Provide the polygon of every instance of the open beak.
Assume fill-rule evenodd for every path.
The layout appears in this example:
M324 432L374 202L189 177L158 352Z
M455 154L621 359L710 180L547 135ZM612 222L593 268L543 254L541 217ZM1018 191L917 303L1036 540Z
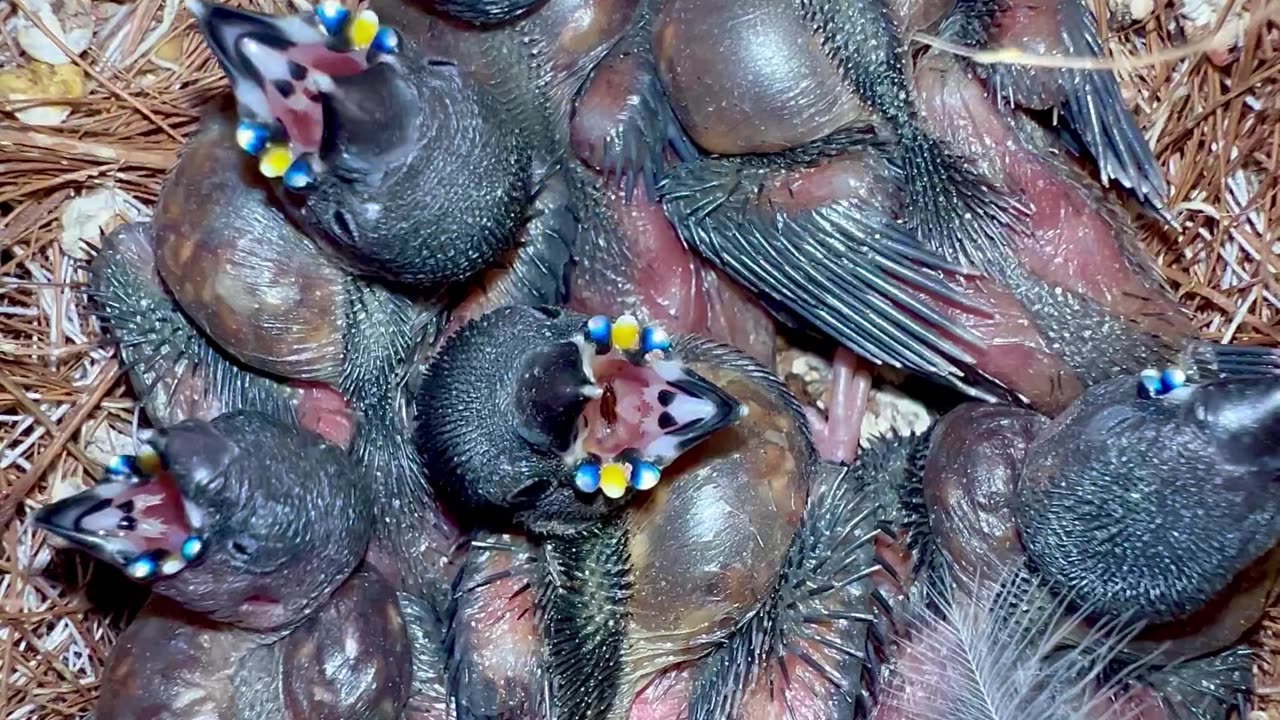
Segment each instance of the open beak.
M575 444L565 458L575 467L574 484L583 492L603 491L608 497L621 497L627 487L646 491L658 483L662 469L709 436L735 422L746 410L736 399L671 355L671 339L659 328L641 328L631 315L613 320L598 315L589 320L580 341L583 370L591 384L590 397L580 415Z
M333 89L333 78L356 75L380 58L397 52L400 38L392 29L380 27L373 11L351 12L332 0L319 4L314 13L275 17L199 0L187 0L187 7L197 19L207 43L228 78L238 104L241 123L237 131L237 142L245 151L260 158L260 171L269 177L283 177L299 158L314 166L325 139L323 94Z
M33 519L36 526L67 543L123 570L132 578L142 581L174 575L201 556L204 544L201 534L205 514L184 498L176 483L154 450L147 448L139 456L117 456L108 467L109 478L88 490L50 504L39 510Z

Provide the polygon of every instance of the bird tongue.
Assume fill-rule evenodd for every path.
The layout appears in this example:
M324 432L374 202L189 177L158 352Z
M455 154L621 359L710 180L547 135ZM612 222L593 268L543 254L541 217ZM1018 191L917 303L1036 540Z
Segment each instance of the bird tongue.
M614 320L600 314L588 320L568 351L573 366L570 380L560 383L561 393L551 399L550 408L530 407L530 414L552 417L556 423L575 422L572 443L561 455L573 471L573 484L583 494L601 490L609 498L620 499L629 487L642 491L651 489L660 481L661 471L686 451L744 415L745 405L680 361L668 333L655 326L641 327L635 317L627 314ZM564 366L564 355L557 361Z
M246 38L240 43L245 55L252 59L267 81L261 87L264 104L254 109L262 113L261 118L278 120L296 154L320 151L324 133L323 108L319 101L320 84L328 77L355 74L364 68L357 59L330 51L322 45L297 46L286 51L279 51ZM299 66L309 69L301 78L294 78L288 73L291 66Z
M143 580L158 576L169 576L179 571L198 555L202 544L195 529L200 519L200 512L184 499L171 474L162 470L147 477L130 476L126 479L103 482L90 489L44 507L35 516L36 525L62 540L122 569L136 579Z

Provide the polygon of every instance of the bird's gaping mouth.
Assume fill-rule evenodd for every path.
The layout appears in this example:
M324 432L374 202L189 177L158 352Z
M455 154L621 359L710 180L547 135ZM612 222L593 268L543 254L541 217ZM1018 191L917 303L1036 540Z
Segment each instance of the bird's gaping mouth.
M574 487L587 494L599 490L611 498L621 497L628 487L643 491L656 486L662 470L684 452L742 416L746 408L734 398L671 355L671 340L662 329L651 327L641 328L634 317L625 315L615 320L599 315L588 320L579 341L584 373L592 384L589 399L579 417L575 443L565 457L574 469Z
M313 13L276 17L241 10L200 0L187 0L187 7L197 19L207 43L231 83L240 119L235 139L242 149L259 159L259 172L270 178L279 178L293 191L309 188L323 168L320 156L326 133L323 95L333 89L333 78L352 76L399 51L400 37L391 27L380 27L376 14L369 10L353 13L334 0L318 3Z
M122 569L132 578L142 581L172 576L200 557L204 549L205 513L184 497L161 454L146 442L138 454L116 456L107 466L107 478L94 487L41 508L34 516L35 525L67 543Z

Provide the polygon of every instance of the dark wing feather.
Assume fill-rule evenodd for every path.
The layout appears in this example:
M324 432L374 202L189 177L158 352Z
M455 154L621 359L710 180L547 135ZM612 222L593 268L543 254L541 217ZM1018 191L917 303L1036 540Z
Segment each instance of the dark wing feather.
M1185 368L1189 374L1202 381L1220 378L1241 377L1280 376L1280 348L1262 346L1230 345L1194 340L1188 344L1183 354Z
M981 67L992 84L992 90L1002 102L1035 109L1053 109L1057 111L1059 121L1096 162L1104 185L1116 181L1133 192L1139 200L1158 210L1164 210L1168 194L1165 177L1132 113L1124 101L1116 78L1110 71L1035 67L1012 64L1000 64ZM1083 0L1058 0L1027 11L1021 7L1014 17L1039 13L1055 13L1049 22L1057 29L1057 37L1044 38L1057 53L1072 58L1104 58L1103 48L1097 32L1095 16ZM992 3L968 2L960 7L972 7L975 12L992 12ZM999 37L990 40L991 47L1003 45ZM1013 0L1014 5L1028 0Z
M872 157L873 168L882 168L888 196L879 207L848 200L802 211L787 211L757 203L759 187L774 173L787 172L788 167L709 157L679 167L663 181L660 191L664 210L687 245L785 314L800 319L869 360L945 379L977 396L991 397L966 383L965 378L974 375L973 356L966 348L980 347L981 339L937 310L939 302L981 315L983 309L949 282L943 273L960 274L965 271L923 246L884 209L899 200L892 194L902 190L889 164Z

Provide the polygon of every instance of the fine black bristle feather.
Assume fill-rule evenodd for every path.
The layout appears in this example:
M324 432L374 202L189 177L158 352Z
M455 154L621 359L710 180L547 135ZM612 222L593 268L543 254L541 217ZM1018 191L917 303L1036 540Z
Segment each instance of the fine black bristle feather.
M1166 207L1168 189L1164 174L1132 113L1124 101L1117 80L1110 70L1032 67L1012 64L975 65L977 70L987 78L996 101L1004 105L1055 109L1054 118L1065 130L1064 141L1076 154L1092 156L1097 163L1103 185L1109 185L1114 180L1129 190L1148 208L1168 221ZM1104 58L1095 16L1085 0L1057 0L1051 5L1058 36L1044 39L1053 44L1065 57ZM1014 3L988 0L963 0L943 23L942 37L976 47L988 47L991 24Z
M1183 354L1183 364L1191 379L1202 381L1222 378L1243 377L1280 376L1280 348L1263 346L1227 345L1197 340L1192 340L1185 348Z
M544 691L546 681L536 619L525 615L528 591L537 583L541 571L536 554L526 542L516 537L483 534L472 541L461 567L453 582L450 602L445 612L445 631L443 640L444 676L453 716L461 720L494 720L500 718L529 718L546 717L550 698ZM527 622L534 647L515 677L495 677L483 663L491 650L481 645L486 640L482 634L490 623ZM496 605L502 608L495 621L493 614ZM494 585L503 579L512 581L501 587ZM518 658L507 658L508 663L517 662Z
M892 606L874 586L872 576L883 569L877 559L875 543L886 513L870 483L878 471L894 463L880 454L901 455L899 446L891 444L865 451L851 467L822 465L815 477L805 515L789 547L777 588L734 632L723 645L700 662L690 690L688 720L707 720L732 716L743 701L747 689L763 675L772 696L788 708L802 700L795 693L806 693L824 709L824 718L867 718L879 688L882 661L886 654L886 639L892 630Z
M413 673L409 705L405 708L407 717L417 712L425 717L446 716L448 698L444 673L446 666L444 622L432 604L406 593L398 593L397 597L408 634L412 659Z
M907 223L915 236L953 262L960 262L988 274L1007 260L1012 238L1029 233L1027 209L1005 191L969 168L969 163L923 129L918 116L912 82L905 60L904 43L887 3L876 0L793 0L795 7L809 25L816 40L841 73L847 85L878 113L897 138L893 155L904 173Z
M145 225L123 226L106 240L91 269L91 281L95 296L95 314L116 346L134 387L153 418L178 388L183 375L196 376L206 398L213 399L224 409L254 409L288 421L293 419L289 390L281 384L253 373L215 348L182 312L172 298L142 269L134 267L134 262L120 246L125 242L146 242L128 235L149 232Z
M1253 691L1253 668L1256 658L1254 651L1249 647L1243 645L1162 667L1142 667L1130 673L1125 686L1150 688L1171 720L1223 720L1234 708L1238 713L1234 720L1243 720L1248 717ZM1112 673L1122 672L1113 666Z
M651 42L655 3L651 0L643 0L635 9L628 31L598 68L608 68L610 59L626 57L634 66L629 97L617 125L609 131L603 140L601 170L606 182L621 188L626 202L632 202L636 188L641 188L647 198L654 198L659 179L666 169L666 152L669 148L678 158L696 157L696 152L671 108L657 71Z
M542 612L542 631L545 639L547 667L556 717L565 720L596 720L607 716L616 700L623 681L623 652L627 630L627 605L631 590L628 573L629 547L624 525L616 520L602 522L587 533L577 535L570 539L549 538L544 540L544 567L538 604Z

